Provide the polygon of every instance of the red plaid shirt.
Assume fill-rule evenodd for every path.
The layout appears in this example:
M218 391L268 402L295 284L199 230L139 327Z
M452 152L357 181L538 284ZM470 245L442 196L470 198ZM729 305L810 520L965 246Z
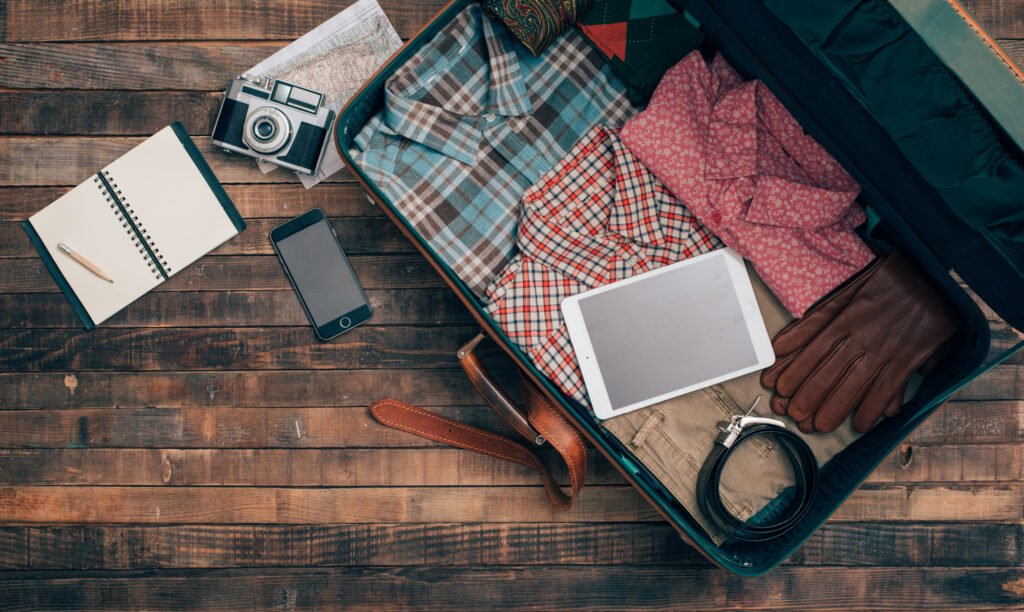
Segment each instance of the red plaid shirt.
M520 252L499 274L486 290L487 312L545 375L566 393L584 405L588 404L585 388L560 311L560 302L566 297L722 247L722 243L706 229L689 212L620 141L615 131L599 126L585 135L553 169L524 193L520 215L518 241Z

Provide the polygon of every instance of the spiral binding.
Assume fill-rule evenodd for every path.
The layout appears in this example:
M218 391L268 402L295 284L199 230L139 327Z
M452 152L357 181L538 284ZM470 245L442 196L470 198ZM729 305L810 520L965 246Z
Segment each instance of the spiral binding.
M103 179L98 175L94 178L94 182L100 190L110 209L114 212L126 233L132 241L133 245L146 260L150 271L159 279L169 276L171 271L165 259L133 209L112 177L109 171L102 170Z

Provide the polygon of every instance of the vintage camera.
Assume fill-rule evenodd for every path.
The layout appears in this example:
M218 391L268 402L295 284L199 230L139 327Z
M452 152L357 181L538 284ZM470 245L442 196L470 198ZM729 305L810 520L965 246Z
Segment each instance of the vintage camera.
M325 149L335 112L324 107L324 97L322 93L279 80L272 81L241 75L229 84L214 127L212 142L230 152L237 152L306 174L315 174Z

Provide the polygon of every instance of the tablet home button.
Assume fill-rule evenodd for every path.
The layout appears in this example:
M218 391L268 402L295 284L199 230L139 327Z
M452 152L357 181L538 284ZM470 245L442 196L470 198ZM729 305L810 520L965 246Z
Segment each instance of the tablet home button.
M350 327L352 323L351 319L348 317L341 317L338 322L342 329L346 329Z

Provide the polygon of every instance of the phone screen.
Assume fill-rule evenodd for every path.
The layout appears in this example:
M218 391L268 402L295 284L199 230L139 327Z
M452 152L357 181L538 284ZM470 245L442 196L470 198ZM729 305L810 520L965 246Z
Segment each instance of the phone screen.
M277 242L277 248L315 325L319 328L349 313L366 304L365 298L354 272L327 221L323 220L307 227Z

